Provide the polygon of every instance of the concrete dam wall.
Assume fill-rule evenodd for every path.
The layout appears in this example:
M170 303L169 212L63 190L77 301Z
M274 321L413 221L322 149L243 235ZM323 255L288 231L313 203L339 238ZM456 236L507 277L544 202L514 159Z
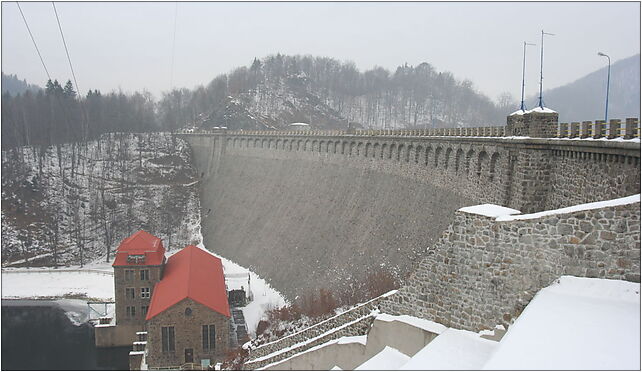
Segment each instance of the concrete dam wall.
M535 139L438 137L250 135L229 134L182 134L192 147L194 163L201 178L200 191L204 243L210 249L254 270L291 299L313 288L345 289L380 267L404 277L438 240L444 231L455 220L455 211L464 206L483 203L491 203L512 207L526 213L576 204L640 193L639 143L607 141L569 141L549 139Z

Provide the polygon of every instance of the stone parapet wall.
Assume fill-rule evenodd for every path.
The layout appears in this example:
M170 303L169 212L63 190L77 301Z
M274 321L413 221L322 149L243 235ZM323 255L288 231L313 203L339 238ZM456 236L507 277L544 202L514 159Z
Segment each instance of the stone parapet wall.
M207 164L201 172L206 175L216 171L225 157L248 157L279 160L307 160L345 167L384 173L418 180L482 203L494 203L529 212L562 207L579 203L619 197L640 192L640 142L519 138L470 138L428 137L422 138L400 137L363 137L347 138L339 136L318 137L246 136L215 135L191 135L185 136L193 146L209 148L196 155L205 158L197 163ZM607 175L611 181L606 183L598 175ZM571 162L575 167L567 167Z
M450 327L475 331L494 328L498 323L507 327L521 312L538 290L549 285L554 280L563 275L627 280L640 283L640 199L636 203L555 214L535 218L499 221L494 218L458 211L454 221L436 245L429 249L401 290L381 303L381 311L393 314L408 314L435 321Z
M375 315L367 315L347 324L334 331L316 338L302 345L293 347L275 355L267 358L256 360L251 360L245 363L244 369L249 370L254 370L282 360L305 351L311 348L342 337L348 336L365 335L371 326L375 318ZM302 341L307 339L302 337Z
M348 336L365 335L375 316L374 312L378 311L379 305L384 299L395 293L391 292L355 306L341 313L313 325L301 331L262 345L250 351L246 366L250 369L255 369L286 358L315 346L341 337ZM312 339L314 340L304 345L285 350L295 345ZM267 359L262 358L281 350L285 351Z

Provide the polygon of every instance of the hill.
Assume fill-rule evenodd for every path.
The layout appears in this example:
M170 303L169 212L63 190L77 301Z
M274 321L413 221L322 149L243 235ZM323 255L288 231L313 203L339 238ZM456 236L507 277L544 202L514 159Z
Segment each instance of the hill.
M569 84L544 92L544 99L546 106L554 109L559 112L559 118L560 122L578 121L604 119L607 77L607 66L585 76ZM640 53L613 63L611 67L611 75L609 99L609 118L622 119L629 117L640 117ZM531 98L528 102L537 102L536 98Z
M282 127L294 122L311 123L313 127L322 129L345 128L351 121L355 127L375 128L410 128L459 127L504 124L507 110L498 108L489 98L476 91L469 80L458 81L450 72L438 72L427 62L414 66L406 64L400 66L393 72L377 67L361 73L352 62L341 62L331 58L306 56L287 56L278 54L261 59L255 59L251 65L238 68L229 73L217 76L207 86L173 91L164 95L160 103L160 119L165 127L192 125L205 127L226 126L231 129L261 129Z
M27 83L26 80L20 80L16 75L12 74L8 75L2 72L1 76L2 94L8 93L9 95L14 96L24 93L28 90L33 91L37 91L42 89L39 86Z

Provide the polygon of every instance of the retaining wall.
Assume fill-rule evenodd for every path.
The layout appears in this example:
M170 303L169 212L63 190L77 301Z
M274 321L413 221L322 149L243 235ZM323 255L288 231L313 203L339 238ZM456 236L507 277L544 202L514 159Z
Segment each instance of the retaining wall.
M640 282L640 204L638 195L637 202L595 209L587 209L570 212L561 210L545 216L502 221L486 216L458 211L455 220L435 246L429 249L401 290L381 303L381 311L393 314L407 314L432 320L450 327L475 331L491 329L500 323L506 327L517 317L539 289L547 286L562 275L626 280Z

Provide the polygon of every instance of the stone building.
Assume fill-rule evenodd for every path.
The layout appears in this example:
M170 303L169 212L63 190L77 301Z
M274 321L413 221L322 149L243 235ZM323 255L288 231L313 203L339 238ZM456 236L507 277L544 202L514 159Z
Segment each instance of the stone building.
M97 325L95 329L95 346L100 347L116 347L131 346L133 341L137 341L137 332L145 331L145 319L154 287L162 278L165 261L165 250L160 239L144 231L140 230L122 241L116 251L113 267L114 271L115 322L109 319L107 323Z
M222 361L229 348L230 313L222 264L220 259L201 249L194 246L189 246L169 258L165 266L163 276L154 289L146 319L147 331L147 355L146 359L148 367L174 367L189 363L204 365L211 365Z
M164 248L161 239L141 230L122 241L116 252L116 256L113 265L114 271L116 314L116 326L127 325L138 326L140 331L144 328L146 316L154 286L160 281L163 275L163 268L166 260Z

